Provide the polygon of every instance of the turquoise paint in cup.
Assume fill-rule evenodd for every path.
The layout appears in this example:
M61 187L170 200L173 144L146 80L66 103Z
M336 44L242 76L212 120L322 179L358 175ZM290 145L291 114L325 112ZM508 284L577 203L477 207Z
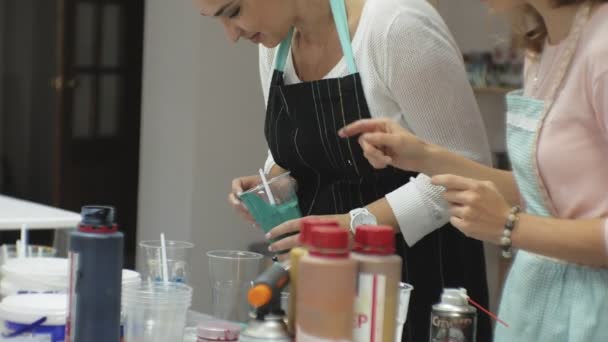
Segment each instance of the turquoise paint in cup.
M268 184L276 203L275 205L271 204L265 189L263 185L261 184L239 195L242 202L249 211L256 222L265 233L267 233L276 226L290 220L300 218L302 215L298 204L298 200L296 192L296 182L287 172L268 180Z

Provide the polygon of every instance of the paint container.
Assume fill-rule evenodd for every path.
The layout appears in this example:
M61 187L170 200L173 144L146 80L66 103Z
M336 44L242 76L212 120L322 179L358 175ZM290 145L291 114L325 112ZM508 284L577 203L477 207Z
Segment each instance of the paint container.
M67 307L67 294L26 294L24 295L15 295L4 298L0 305L0 318L2 325L3 334L7 340L24 341L36 341L63 342L65 339L65 330Z

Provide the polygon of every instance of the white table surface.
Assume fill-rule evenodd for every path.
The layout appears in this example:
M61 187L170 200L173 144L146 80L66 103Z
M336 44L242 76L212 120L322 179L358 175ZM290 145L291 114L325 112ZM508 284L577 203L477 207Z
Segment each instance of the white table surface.
M76 228L81 219L80 214L48 206L6 196L0 195L0 230L19 230L23 223L27 225L28 229L65 229Z

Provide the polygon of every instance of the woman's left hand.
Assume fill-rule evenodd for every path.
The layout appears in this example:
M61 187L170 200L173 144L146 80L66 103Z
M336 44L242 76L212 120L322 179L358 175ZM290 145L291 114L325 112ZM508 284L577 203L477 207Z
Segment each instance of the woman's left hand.
M488 181L480 181L468 178L452 175L437 175L432 178L432 184L444 187L446 190L443 195L449 205L451 217L450 222L467 236L476 239L490 242L495 244L499 244L503 233L505 223L510 212L510 208L507 202L497 189L493 183Z
M272 243L269 248L269 251L273 252L277 252L289 250L299 245L298 241L299 237L299 232L301 228L301 222L303 218L291 220L283 223L274 228L266 234L266 239L270 241L287 234L294 234L281 239ZM308 216L310 217L328 219L337 221L341 227L348 229L350 222L350 216L346 213L341 215ZM283 254L279 256L280 261L287 258L288 254Z

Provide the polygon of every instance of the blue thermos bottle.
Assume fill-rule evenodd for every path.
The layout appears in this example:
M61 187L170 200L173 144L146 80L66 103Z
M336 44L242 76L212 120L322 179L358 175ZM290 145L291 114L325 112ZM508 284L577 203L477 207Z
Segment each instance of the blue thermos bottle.
M121 292L124 236L118 229L114 219L115 211L113 207L103 206L84 206L81 212L82 220L77 230L70 234L69 245L70 272L69 305L68 318L66 324L66 342L120 342Z

